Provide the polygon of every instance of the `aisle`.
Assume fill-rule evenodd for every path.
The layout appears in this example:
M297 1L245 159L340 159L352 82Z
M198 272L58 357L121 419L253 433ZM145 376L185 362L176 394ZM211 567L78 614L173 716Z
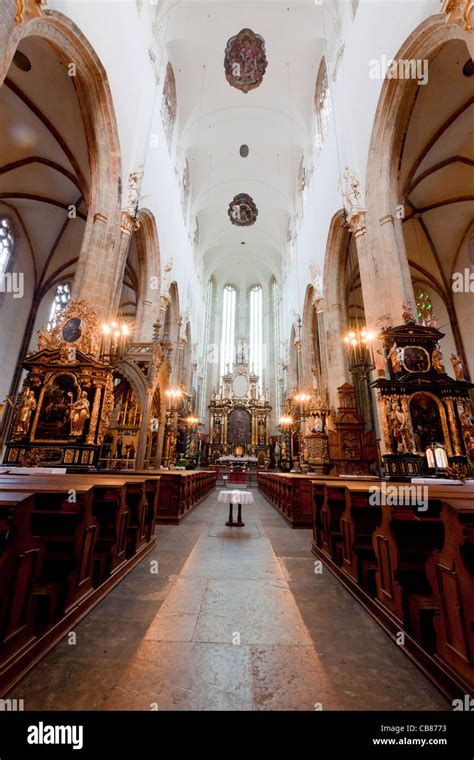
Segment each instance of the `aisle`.
M25 709L214 710L300 710L385 709L408 710L449 709L449 705L330 574L315 575L309 530L292 530L257 491L255 505L244 510L245 529L225 528L226 506L217 503L217 493L213 493L178 526L159 526L159 545L75 630L77 641L72 646L66 639L21 682L11 696L25 699ZM159 561L159 574L151 572L154 559Z
M314 572L314 560L309 552L310 530L291 530L258 492L255 506L244 510L245 529L225 528L226 506L217 504L213 495L214 508L197 542L167 598L149 628L132 661L106 704L106 709L158 709L294 710L383 709L444 709L445 702L327 572L317 577Z

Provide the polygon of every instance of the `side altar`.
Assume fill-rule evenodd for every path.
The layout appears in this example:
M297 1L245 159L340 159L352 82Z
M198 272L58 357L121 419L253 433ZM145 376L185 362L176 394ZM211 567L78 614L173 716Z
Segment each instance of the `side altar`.
M113 377L108 364L98 359L100 347L100 331L95 311L84 301L77 300L70 302L51 331L44 329L38 333L38 350L29 354L22 364L27 373L15 407L12 426L4 457L4 464L22 466L66 466L70 469L95 469L113 405Z
M259 392L259 377L249 369L249 365L242 352L235 362L232 370L223 375L220 390L212 394L209 406L210 420L210 457L212 464L222 457L232 456L237 458L256 457L260 466L268 465L270 458L269 431L269 422L272 409L266 396Z
M442 447L445 452L436 464L436 470L444 470L449 466L459 470L464 475L471 475L470 459L474 454L474 429L470 399L470 391L474 386L468 381L461 359L453 353L450 358L456 379L447 375L439 341L445 336L436 327L417 325L409 313L406 323L396 327L388 327L380 333L379 338L383 345L383 356L379 368L379 378L371 384L377 391L377 398L381 414L385 452L382 458L386 476L407 476L429 474L433 448Z

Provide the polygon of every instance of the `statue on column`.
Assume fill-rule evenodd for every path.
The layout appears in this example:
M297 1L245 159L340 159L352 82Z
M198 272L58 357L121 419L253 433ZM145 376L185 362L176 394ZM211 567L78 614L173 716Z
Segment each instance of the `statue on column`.
M465 371L463 363L461 358L455 353L451 353L450 360L455 374L456 380L461 381L465 381L467 380Z
M432 364L434 369L439 373L445 374L445 368L441 351L439 343L437 343L435 348L432 353Z
M72 402L70 410L71 436L77 437L83 434L85 422L90 416L90 406L86 391L82 391L77 401Z
M26 436L29 430L32 413L36 410L37 405L33 390L30 388L26 388L23 395L23 398L18 409L18 413L17 422L15 426L14 432Z
M131 171L128 178L128 189L127 210L129 215L133 218L137 217L140 198L140 190L144 172L143 168L141 165L137 170Z

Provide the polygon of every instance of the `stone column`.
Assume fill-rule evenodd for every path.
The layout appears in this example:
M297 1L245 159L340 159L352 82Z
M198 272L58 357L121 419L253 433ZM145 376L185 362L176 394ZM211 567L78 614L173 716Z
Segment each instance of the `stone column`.
M116 317L120 304L120 299L125 268L133 234L139 229L139 224L138 220L131 216L128 211L121 211L120 234L115 264L115 273L112 288L112 300L110 314L111 317Z
M413 287L403 239L400 220L397 220L397 228L392 214L386 214L379 219L377 224L373 219L366 225L366 210L360 210L349 219L349 226L354 236L358 257L366 322L370 329L375 329L379 318L386 314L398 325L402 319L403 305L411 301L414 307L415 301Z
M330 405L336 406L338 402L337 395L337 388L349 381L347 357L342 339L347 327L343 306L339 303L335 303L327 306L322 314L322 342L324 354L324 364L326 368L326 379Z
M150 393L147 398L146 403L143 407L142 412L142 418L139 435L135 463L135 469L143 469L149 435L151 428L151 424L150 420L151 416L152 404L153 399Z

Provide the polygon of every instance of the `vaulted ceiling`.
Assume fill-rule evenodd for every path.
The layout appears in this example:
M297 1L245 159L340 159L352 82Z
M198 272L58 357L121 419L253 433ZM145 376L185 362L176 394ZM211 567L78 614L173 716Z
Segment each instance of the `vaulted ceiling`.
M167 29L167 55L175 72L178 107L178 150L188 161L191 175L192 213L197 219L199 231L199 251L206 273L228 280L268 281L272 274L278 275L287 245L288 222L295 209L298 171L302 155L308 147L314 127L313 102L314 83L322 50L320 35L321 9L311 0L301 0L297 2L227 3L180 3L170 11ZM264 38L268 64L261 85L246 94L231 86L225 78L224 55L227 41L246 27ZM234 196L240 193L249 193L258 207L257 221L252 226L240 227L231 224L227 209ZM247 145L250 153L244 159L239 153L240 145Z
M87 146L82 117L74 85L74 78L68 75L67 67L50 44L41 38L29 37L21 42L0 93L0 210L11 215L18 235L24 240L21 249L26 255L23 265L28 275L33 274L35 287L39 285L47 290L53 282L73 272L81 243L87 211L90 181L90 171ZM76 205L76 219L67 217L69 205Z
M461 41L452 41L445 45L430 66L428 84L419 88L406 136L400 170L400 192L406 208L404 231L408 254L414 274L428 282L434 279L449 292L459 250L474 220L474 77L463 75L463 69L469 58L467 46Z

